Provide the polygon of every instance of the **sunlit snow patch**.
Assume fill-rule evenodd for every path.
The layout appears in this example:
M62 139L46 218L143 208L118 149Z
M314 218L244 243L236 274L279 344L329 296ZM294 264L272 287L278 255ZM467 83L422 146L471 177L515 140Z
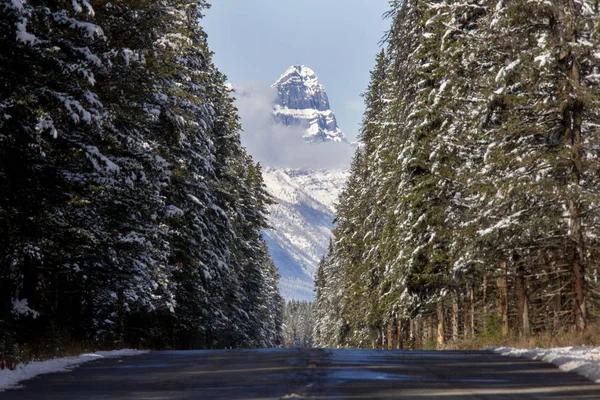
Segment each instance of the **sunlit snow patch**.
M149 352L127 349L122 350L108 351L101 351L88 354L84 354L74 357L58 358L44 361L32 362L26 365L20 365L14 370L5 369L0 371L0 392L5 390L19 387L19 383L23 381L28 380L40 375L58 372L67 372L84 363L104 358L116 358L126 356L132 356L144 354Z
M508 347L487 347L482 350L484 350L511 357L517 357L543 361L554 364L564 371L574 372L587 378L596 383L600 383L600 347L582 346L569 347L544 349L520 349Z

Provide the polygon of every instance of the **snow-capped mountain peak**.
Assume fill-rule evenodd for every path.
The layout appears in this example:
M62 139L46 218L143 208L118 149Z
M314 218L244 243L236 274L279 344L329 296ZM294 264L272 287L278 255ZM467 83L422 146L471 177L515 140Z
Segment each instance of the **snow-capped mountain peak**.
M278 91L274 107L274 114L276 121L287 126L301 125L305 131L303 137L309 142L321 142L326 141L345 142L345 136L339 128L334 114L331 110L328 97L324 87L320 84L317 76L313 70L303 65L291 65L272 86Z
M272 86L272 87L277 88L280 86L289 84L302 85L307 89L307 92L325 92L324 87L319 82L317 76L313 70L303 65L293 65L288 68ZM329 108L329 104L327 104L327 109Z

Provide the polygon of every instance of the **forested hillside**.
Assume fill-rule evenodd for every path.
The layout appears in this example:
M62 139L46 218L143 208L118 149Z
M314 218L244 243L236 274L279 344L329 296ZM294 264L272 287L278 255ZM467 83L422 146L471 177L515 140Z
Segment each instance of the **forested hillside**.
M315 342L322 346L408 348L483 335L495 330L501 336L582 331L599 319L600 171L598 163L600 152L600 35L598 2L590 0L467 0L417 1L391 1L389 15L391 26L365 94L366 108L360 138L362 144L354 156L348 185L339 200L335 238L317 272Z
M46 1L7 0L0 2L0 354L10 354L18 345L58 335L76 341L107 345L124 344L147 347L199 348L233 346L262 347L281 343L282 302L277 289L278 276L260 234L266 226L266 208L271 201L264 188L260 168L240 144L238 117L223 75L213 66L206 36L200 25L205 1L178 0Z

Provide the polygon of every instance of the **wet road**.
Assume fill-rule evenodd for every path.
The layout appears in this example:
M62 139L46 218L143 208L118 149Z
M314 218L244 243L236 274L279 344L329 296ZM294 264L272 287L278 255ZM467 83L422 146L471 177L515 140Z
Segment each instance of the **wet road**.
M275 350L248 350L152 352L141 356L99 360L85 364L71 372L45 375L23 383L24 388L0 393L0 400L134 399L138 400L223 399L429 399L600 399L600 387L575 374L562 372L551 365L542 362L508 358L483 352L456 352L328 350L299 350L279 349Z

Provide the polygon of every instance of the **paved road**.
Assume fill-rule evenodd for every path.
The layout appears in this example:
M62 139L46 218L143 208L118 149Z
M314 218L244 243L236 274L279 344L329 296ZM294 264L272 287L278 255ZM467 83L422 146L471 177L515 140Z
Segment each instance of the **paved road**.
M435 399L600 399L600 387L575 374L562 372L551 365L541 362L507 358L482 352L455 352L328 350L281 350L249 350L166 352L152 352L141 356L99 360L85 364L71 372L46 375L24 382L25 388L0 393L0 400L132 399L136 400L227 399Z

